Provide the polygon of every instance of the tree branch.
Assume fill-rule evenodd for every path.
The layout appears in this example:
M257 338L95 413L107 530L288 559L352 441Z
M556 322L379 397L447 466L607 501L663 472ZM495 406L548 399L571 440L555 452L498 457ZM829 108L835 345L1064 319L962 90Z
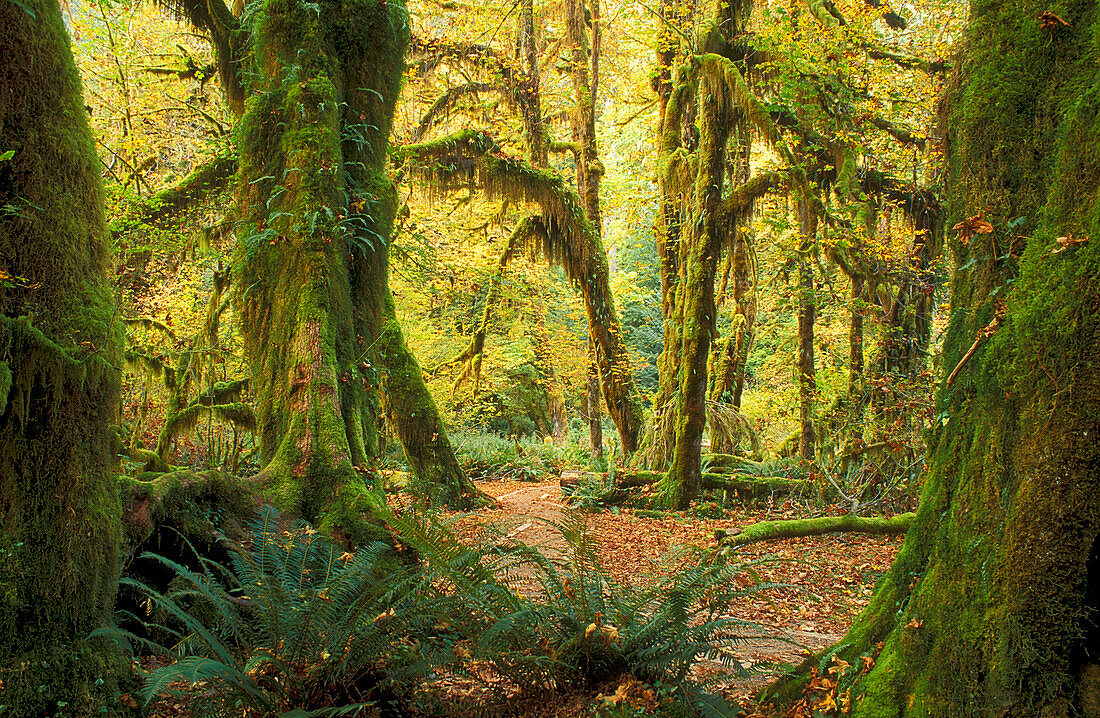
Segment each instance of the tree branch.
M470 94L499 90L499 88L489 83L477 82L473 82L449 88L437 98L425 113L413 135L413 142L420 142L423 136L436 122L440 115L447 113L461 97Z
M231 155L217 155L210 161L194 170L177 185L163 190L146 200L132 203L121 217L111 223L110 230L113 234L123 232L141 224L153 224L196 204L212 194L225 190L237 169L237 158Z

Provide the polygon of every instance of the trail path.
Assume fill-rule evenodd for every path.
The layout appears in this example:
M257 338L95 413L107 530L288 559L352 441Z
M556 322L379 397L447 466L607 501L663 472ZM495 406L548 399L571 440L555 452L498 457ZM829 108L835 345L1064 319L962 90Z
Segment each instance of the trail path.
M854 612L837 622L833 604L822 605L820 616L806 611L806 607L824 603L823 590L809 571L793 576L765 576L764 580L792 583L790 591L779 591L778 607L774 596L747 603L740 617L762 626L766 637L754 636L747 640L739 655L742 665L799 663L810 649L815 652L840 640ZM677 544L692 542L706 546L714 526L730 522L697 519L688 521L641 519L625 511L617 515L605 512L590 516L590 525L601 545L600 553L606 568L616 577L626 580L644 570L648 561ZM484 482L478 487L498 500L499 508L479 513L480 524L491 526L509 536L538 547L548 556L556 558L563 556L565 542L549 522L561 521L566 503L561 493L559 479L536 483ZM765 673L746 679L729 681L731 690L742 692L750 691L767 683L771 677ZM888 540L879 540L868 548L877 554L884 546L889 554L881 565L888 566L896 549ZM849 543L826 538L815 540L826 548L839 546L850 559ZM519 590L537 592L538 588L533 579L521 577ZM749 558L776 550L775 544L746 552ZM717 663L702 667L708 673L725 672ZM746 516L741 525L757 519ZM576 478L567 471L564 479ZM796 545L792 551L806 553ZM805 539L784 544L804 543Z

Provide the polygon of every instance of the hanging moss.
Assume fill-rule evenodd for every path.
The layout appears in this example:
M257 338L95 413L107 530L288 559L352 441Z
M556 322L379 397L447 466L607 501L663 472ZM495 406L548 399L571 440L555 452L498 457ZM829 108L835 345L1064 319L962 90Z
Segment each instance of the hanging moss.
M0 672L3 676L0 701L12 715L56 715L66 706L84 715L106 705L107 714L119 714L123 708L109 698L129 669L114 648L86 638L91 631L110 622L120 559L121 526L114 477L118 447L110 425L118 403L121 328L105 278L105 234L99 166L59 5L45 0L27 0L33 16L14 3L0 3L0 83L6 100L0 104L0 146L15 153L0 169L0 229L0 259L6 272L28 279L27 286L0 288L0 357L4 402L0 414Z
M607 258L598 234L586 215L581 199L561 176L534 167L523 161L497 156L500 148L487 134L474 131L465 131L430 142L402 147L394 152L395 161L412 167L424 176L429 188L481 187L490 198L537 205L542 215L531 219L517 239L536 240L534 248L537 254L563 267L567 277L585 299L589 329L595 339L601 386L609 411L619 430L624 455L632 454L637 448L643 421L643 414L610 285Z
M126 206L122 214L110 223L109 231L113 236L152 226L160 227L170 218L227 190L237 168L236 156L228 155L218 155L193 170L177 184L159 191L150 197L137 199Z

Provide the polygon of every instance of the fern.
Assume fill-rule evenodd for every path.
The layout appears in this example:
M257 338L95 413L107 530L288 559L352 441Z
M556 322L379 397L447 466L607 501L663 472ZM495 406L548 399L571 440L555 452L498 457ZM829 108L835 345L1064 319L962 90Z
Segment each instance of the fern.
M677 687L688 702L704 714L721 702L689 678L692 666L701 660L716 661L743 675L734 651L739 644L763 634L757 626L729 616L732 605L751 593L772 587L759 581L752 563L734 564L720 554L689 548L670 555L637 584L616 581L601 565L596 544L582 512L567 512L559 522L549 522L562 537L563 553L499 536L480 546L467 546L441 517L409 508L400 513L381 509L396 538L419 558L416 564L400 560L389 545L371 544L351 553L303 523L291 526L270 509L248 528L246 543L233 549L228 567L203 559L199 571L148 553L178 576L171 590L163 593L129 578L122 583L143 596L161 620L152 635L165 637L164 646L117 627L97 632L135 650L163 653L171 663L147 672L144 694L147 701L160 694L202 686L200 693L213 696L212 715L250 709L284 718L353 715L379 700L406 702L431 694L431 678L458 674L505 694L579 682L591 685L624 672ZM523 578L534 578L537 588L526 595L517 590Z
M169 621L159 628L180 639L163 650L173 662L147 673L144 693L147 701L160 693L201 684L213 689L218 711L241 705L265 712L298 710L294 715L337 715L382 697L391 697L427 674L454 642L436 628L454 600L435 587L429 574L397 560L389 546L370 544L352 555L302 522L288 529L275 512L267 511L249 528L247 544L234 550L229 569L205 560L200 573L162 557L146 554L176 572L178 588L163 594L135 580L121 582L146 597ZM150 642L124 630L104 632L120 642L148 647Z

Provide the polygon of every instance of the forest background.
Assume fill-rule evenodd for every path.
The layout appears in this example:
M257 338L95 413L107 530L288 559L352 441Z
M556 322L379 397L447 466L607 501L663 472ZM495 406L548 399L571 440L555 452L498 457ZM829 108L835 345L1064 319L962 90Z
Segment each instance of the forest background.
M1043 468L1011 442L1032 401L1065 419L1045 442L1063 453L1089 434L1090 364L1077 362L1079 309L1040 269L1045 260L1088 298L1089 219L1062 203L1071 178L1091 182L1090 165L1073 157L1053 104L1084 118L1092 101L1055 72L1087 82L1087 70L1050 55L1077 42L1073 24L1048 10L998 36L996 7L972 8L966 52L978 69L947 76L957 8L883 8L880 4L607 8L594 3L542 7L520 2L495 14L454 5L404 11L379 1L349 18L316 5L227 8L184 2L173 9L208 32L218 53L209 60L195 31L165 26L143 7L110 4L64 8L85 77L86 103L107 184L114 320L126 325L126 378L116 438L132 475L120 485L129 549L170 521L185 536L221 526L225 510L247 513L238 476L349 547L428 531L377 503L381 486L406 487L422 501L469 509L482 501L469 476L590 470L571 489L583 503L620 502L619 489L643 487L639 510L700 509L696 501L796 494L812 514L839 500L845 517L782 525L779 533L858 528L868 509L909 507L922 489L921 515L889 522L892 531L914 526L899 559L845 643L797 673L796 687L845 704L839 682L819 676L830 656L847 667L862 661L860 707L904 698L897 685L934 682L950 692L916 690L918 698L961 700L972 677L990 700L1047 704L1090 668L1042 625L1015 622L1045 584L999 573L991 589L973 545L1006 546L1000 567L1036 536L1029 505L1051 506L1051 477L1088 475L1088 451ZM108 425L91 414L112 413L109 346L81 340L97 376L42 334L34 312L4 317L5 340L34 348L32 372L5 370L6 421L39 441L26 427L69 416L67 441L91 439ZM995 157L1017 125L982 122L983 36L1011 43L1015 33L1038 48L1035 58L1010 57L1053 83L1049 101L1034 112L1038 147L1058 147L1059 176L1046 161L1013 175L963 157ZM990 675L976 658L965 677L926 661L969 622L967 610L940 615L926 643L905 638L925 621L896 622L961 585L990 596L1013 586L993 646ZM51 313L77 295L52 292L55 280L19 259L4 276L5 301ZM55 366L93 396L83 415L62 413L35 379ZM983 502L981 516L1011 515L1003 536L967 525L965 497L984 496L976 476L1013 489L999 506ZM1056 541L1091 546L1090 504L1078 496L1059 508ZM1055 627L1069 635L1089 636L1091 584L1078 584ZM107 569L62 574L109 582L115 543L97 560L94 546L114 529L100 520L80 556ZM1019 567L1037 578L1048 561L1079 582L1096 546L1059 560L1044 554ZM937 362L936 293L949 286L954 298L945 362ZM585 656L621 640L598 610L580 642ZM1015 282L1048 284L1040 296L1070 324L1045 326ZM997 424L999 460L982 463L970 439ZM18 484L8 484L6 513L40 522ZM924 670L902 678L874 661L919 654ZM43 209L28 196L4 207L5 222L19 224ZM51 320L96 323L106 306L95 289L86 310ZM1000 355L1015 382L1038 376L1042 392L1022 395L991 362ZM20 582L30 575L22 540L4 549ZM1032 674L1025 667L1056 653L1071 667ZM726 547L775 534L775 524L722 540ZM979 536L958 543L935 527L948 520ZM16 150L3 154L17 178L34 158ZM966 580L943 584L944 561L957 561ZM949 243L957 261L948 286L940 254ZM945 182L938 150L957 139ZM1004 322L1035 353L1027 354L998 331ZM988 634L962 630L963 646L979 645ZM33 20L50 8L13 2ZM928 439L934 470L920 488ZM176 615L217 649L193 616ZM645 72L641 48L655 48L654 69ZM1016 89L1021 109L1037 103L1030 91ZM929 389L938 375L941 401L934 411ZM992 347L977 373L973 355ZM1092 15L1065 12L1085 28ZM1025 233L1052 240L1048 252ZM953 195L948 213L936 192Z
M172 399L160 372L163 365L173 369L201 332L212 291L230 264L234 247L226 168L208 187L145 218L147 199L220 161L231 152L232 115L216 77L212 46L202 36L149 5L103 4L68 8L93 131L104 162L120 309L128 321L131 345L123 414L133 450L157 450L170 464L248 472L257 469L254 438L216 410L187 416L190 431L163 431ZM907 452L910 468L893 472L907 482L919 474L923 430L931 425L931 379L943 318L946 275L938 255L913 259L914 230L900 199L885 201L864 253L877 267L875 285L853 299L851 281L835 260L851 239L834 226L807 251L795 230L790 199L772 194L742 224L752 276L731 279L733 244L718 270L717 342L734 340L751 303L746 356L739 371L744 397L711 386L712 401L739 407L728 428L755 458L797 453L800 429L799 306L813 303L813 414L830 422L817 440L826 453L839 454L854 431ZM582 300L562 269L536 253L517 252L502 270L500 259L527 207L507 198L490 201L475 186L444 194L399 171L402 214L394 246L391 284L401 325L460 452L489 450L492 435L536 444L550 436L561 449L534 447L552 466L601 456L603 436L621 446L597 392L590 411L588 334ZM550 170L575 185L574 118L578 105L562 7L533 8L538 87L523 89L516 35L518 7L411 6L414 48L391 139L395 148L469 129L490 132L506 154L525 157L524 102L542 106ZM658 251L658 98L651 87L662 29L656 8L630 4L604 7L600 22L599 83L593 109L601 177L598 189L602 242L609 257L609 277L641 402L650 412L659 398L659 357L666 341ZM876 169L923 187L935 186L938 168L935 144L924 140L934 125L935 74L907 70L862 51L841 56L810 27L792 31L789 7L758 7L751 27L775 58L759 70L777 90L776 104L827 81L829 70L859 79L845 102L842 130L860 150L863 172ZM889 43L915 58L943 58L963 23L963 10L955 3L913 11L906 29L890 30L872 9L856 5L852 34L889 32ZM850 393L850 315L866 316L867 381L879 387L877 417L888 403L893 414L872 433L862 412L839 417L837 398ZM200 389L248 376L232 319L220 323L218 339L200 349L217 360ZM922 359L900 373L887 366L886 341L918 341ZM468 52L425 67L416 50L420 43ZM936 307L939 327L916 339L893 336L905 322L928 321ZM773 152L744 144L742 160L755 168L778 164ZM391 441L387 467L406 470L399 443ZM810 296L801 284L800 261L813 263ZM929 296L924 308L905 301L916 290ZM602 417L602 432L590 435L588 419ZM483 344L475 361L468 349L473 338ZM702 24L707 14L701 10L686 22ZM516 99L525 90L538 98ZM464 458L468 470L480 459Z

